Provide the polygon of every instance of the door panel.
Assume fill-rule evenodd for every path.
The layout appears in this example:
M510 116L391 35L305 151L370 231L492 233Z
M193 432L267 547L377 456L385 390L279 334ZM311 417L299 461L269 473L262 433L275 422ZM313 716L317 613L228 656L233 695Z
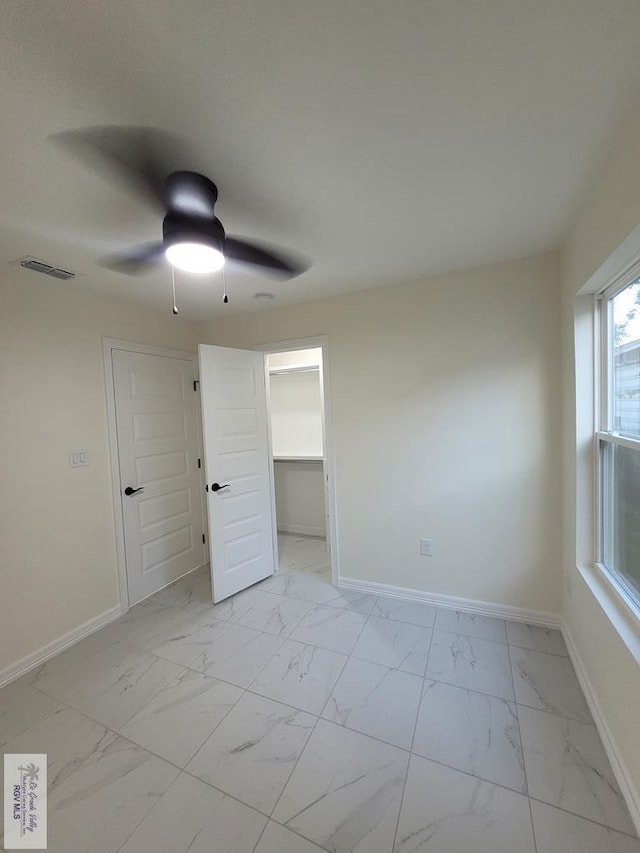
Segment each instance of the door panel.
M201 345L199 349L206 476L209 487L208 500L213 599L216 603L274 573L271 506L270 461L268 440L264 356L256 352ZM229 486L214 493L210 486L215 482Z
M187 440L187 425L185 413L146 413L144 414L134 414L133 421L134 441L141 441L155 439L166 439L175 438Z
M188 478L189 472L188 455L183 451L154 454L134 460L137 479L146 483L157 482L183 476Z
M140 530L144 530L153 525L162 522L168 522L191 511L189 489L182 489L171 493L144 500L138 504Z
M204 555L202 540L202 488L201 473L197 466L198 444L196 394L193 387L195 368L192 360L112 350L116 407L116 415L129 600L133 605L203 563ZM131 496L123 494L127 486L144 489Z

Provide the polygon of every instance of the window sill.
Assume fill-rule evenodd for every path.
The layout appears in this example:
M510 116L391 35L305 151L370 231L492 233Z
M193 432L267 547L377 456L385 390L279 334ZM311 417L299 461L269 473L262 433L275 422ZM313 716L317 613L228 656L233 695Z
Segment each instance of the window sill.
M623 642L637 663L640 664L640 610L620 589L607 569L600 563L576 567L592 593L600 605Z

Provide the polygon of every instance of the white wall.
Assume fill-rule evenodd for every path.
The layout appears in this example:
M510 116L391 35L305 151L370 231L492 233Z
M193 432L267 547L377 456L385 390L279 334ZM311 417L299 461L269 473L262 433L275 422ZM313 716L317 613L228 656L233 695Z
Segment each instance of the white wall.
M279 531L325 537L326 521L323 462L285 461L281 457L314 457L323 460L323 427L322 396L319 369L309 372L290 372L272 373L270 377L270 393L272 440L275 460L274 464L277 526ZM320 367L322 359L321 347L305 350L281 352L268 355L269 370L293 367Z
M340 567L341 575L556 613L560 611L560 470L559 281L558 256L547 256L268 311L203 324L198 337L204 342L241 347L324 334L329 336L329 367L333 408ZM419 557L419 537L433 537L434 557Z
M295 462L277 461L274 463L277 525L278 531L318 536L325 536L325 510L323 472L323 462Z
M2 310L0 314L0 383L3 410L0 419L0 468L4 480L0 496L0 670L117 605L118 595L102 350L103 335L189 350L195 349L194 327L177 317L85 292L81 284L60 282L18 269L5 275L0 282ZM90 460L88 468L69 469L68 449L88 449Z
M282 367L300 366L305 367L319 367L322 362L322 347L290 351L286 351L271 353L268 357L268 364L270 369L276 369Z
M310 372L298 372L270 374L270 391L272 438L274 457L323 457L322 424L322 401L319 370Z
M562 320L564 399L564 453L563 564L566 573L564 615L600 704L605 718L619 752L624 758L632 785L640 792L640 733L637 710L640 706L640 661L618 633L579 568L593 560L593 457L591 403L591 364L579 359L577 377L574 344L574 318L578 318L575 333L579 349L588 354L591 331L589 297L575 295L619 245L640 223L640 118L635 118L625 131L604 170L602 177L581 212L565 243L562 260ZM576 387L580 409L576 418Z

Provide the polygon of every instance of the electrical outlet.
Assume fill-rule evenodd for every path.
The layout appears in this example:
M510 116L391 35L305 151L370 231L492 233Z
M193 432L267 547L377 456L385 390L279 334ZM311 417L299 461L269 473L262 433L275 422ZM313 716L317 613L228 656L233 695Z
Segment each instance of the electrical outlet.
M425 556L432 557L432 539L420 538L420 552L421 556Z

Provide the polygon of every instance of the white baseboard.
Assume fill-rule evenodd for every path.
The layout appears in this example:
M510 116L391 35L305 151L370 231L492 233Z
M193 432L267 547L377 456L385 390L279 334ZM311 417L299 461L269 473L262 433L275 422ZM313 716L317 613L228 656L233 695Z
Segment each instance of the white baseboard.
M119 604L88 621L6 668L0 671L0 688L19 678L61 652L104 627L122 615L122 610Z
M381 583L350 578L340 577L338 583L339 588L421 603L487 616L525 622L546 627L559 628L561 623L560 614L471 599L428 592Z
M278 523L278 532L294 534L305 535L320 537L325 537L325 527L320 527L307 525L285 524Z
M640 796L629 772L620 749L611 731L583 661L566 622L563 620L561 628L570 657L608 758L617 782L628 808L637 833L640 835Z

